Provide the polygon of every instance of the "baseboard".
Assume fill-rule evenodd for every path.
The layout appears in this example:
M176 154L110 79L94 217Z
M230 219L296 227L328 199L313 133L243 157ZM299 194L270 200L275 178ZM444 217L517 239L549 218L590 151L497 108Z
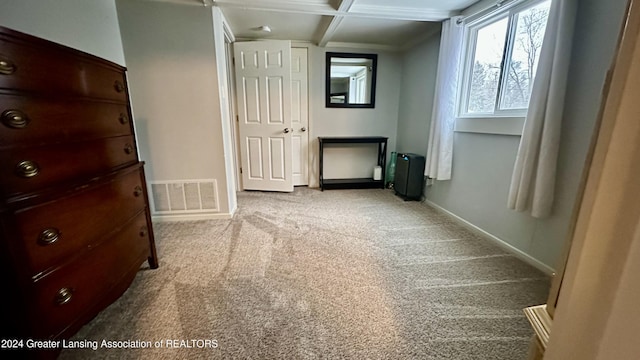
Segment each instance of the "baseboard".
M233 217L238 209L237 202L236 200L236 204L233 209L232 208L229 214L228 213L229 217L229 218L233 218Z
M152 222L169 222L188 221L211 220L216 220L231 219L234 215L231 213L210 213L206 214L199 213L195 214L191 214L169 215L165 214L161 215L152 215Z
M548 275L552 277L555 273L555 270L547 265L511 245L505 241L482 229L455 214L428 200L424 202L429 206L453 219L456 222L470 231L479 236L490 241L505 250L511 253L518 258Z

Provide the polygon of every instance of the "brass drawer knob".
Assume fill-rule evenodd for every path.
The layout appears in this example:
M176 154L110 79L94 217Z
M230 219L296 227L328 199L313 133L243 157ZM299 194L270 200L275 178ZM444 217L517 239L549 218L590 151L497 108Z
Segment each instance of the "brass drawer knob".
M66 288L61 288L56 294L55 299L55 303L59 306L63 305L69 302L72 298L73 293L71 289L64 287Z
M138 197L142 195L143 194L143 190L141 186L136 186L134 189L134 193L133 193L135 197Z
M39 168L38 166L35 162L26 160L19 162L16 166L16 174L21 177L25 178L29 178L34 177L39 174Z
M114 90L115 88L116 92L121 93L124 91L124 85L121 81L117 80L114 83Z
M4 59L0 59L0 74L5 75L9 75L13 74L16 70L17 69L16 65L11 62L11 61Z
M46 245L50 245L56 242L60 237L60 231L56 228L49 228L42 231L39 236L38 241L40 244L46 246Z
M140 232L139 233L140 237L144 237L147 236L148 230L146 226L144 226L140 228Z
M26 128L30 120L26 115L26 114L18 110L11 109L3 112L0 117L4 125L9 128L16 129L21 129Z
M134 150L133 146L130 144L126 144L124 150L126 154L132 154Z
M129 121L127 115L123 113L121 113L119 117L119 122L124 125L125 123L126 125Z

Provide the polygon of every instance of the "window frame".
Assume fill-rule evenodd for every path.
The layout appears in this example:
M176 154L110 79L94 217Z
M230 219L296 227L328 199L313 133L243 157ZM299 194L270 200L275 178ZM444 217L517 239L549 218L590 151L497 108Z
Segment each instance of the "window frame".
M510 119L523 119L526 115L529 108L519 109L499 109L502 101L507 80L505 74L505 64L509 64L512 58L516 32L517 31L516 14L538 5L548 0L529 0L501 8L464 24L464 35L462 65L463 69L460 73L460 79L458 88L457 119L485 119L489 118ZM472 74L476 48L478 31L483 28L506 18L508 19L504 42L503 53L497 92L493 112L489 113L471 113L467 111L470 98ZM463 120L461 131L478 132L474 130L468 130ZM509 130L507 134L513 134L513 130Z

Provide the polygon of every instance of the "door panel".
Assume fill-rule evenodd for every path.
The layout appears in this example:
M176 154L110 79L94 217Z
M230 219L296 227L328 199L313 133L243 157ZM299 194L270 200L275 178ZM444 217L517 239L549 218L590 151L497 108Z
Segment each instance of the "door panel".
M283 81L282 77L266 77L267 85L267 98L266 105L268 108L268 123L273 124L280 125L285 123L284 114L285 101L283 91Z
M295 180L296 176L300 177L302 173L301 154L302 145L301 142L301 137L296 135L292 135L293 160L292 169ZM294 185L297 185L294 181Z
M259 89L259 80L256 76L255 78L247 78L243 79L242 86L244 105L245 114L246 118L245 119L247 123L260 123L260 112Z
M250 179L255 180L260 180L264 178L263 171L264 166L262 165L263 161L262 156L262 138L258 137L246 137L247 144L248 164L247 168L249 171L248 175Z
M269 69L282 69L289 70L290 66L288 66L284 68L285 65L283 61L283 52L281 51L275 50L277 51L271 51L267 50L266 52L265 50L266 58L266 68Z
M308 73L307 48L292 48L291 72L292 76L291 85L291 117L293 133L292 134L292 162L293 179L294 185L308 185L308 146L309 142L308 129Z
M236 82L241 85L237 87L240 142L245 144L241 149L241 161L244 170L242 175L244 188L250 190L277 191L293 192L292 153L291 92L291 56L290 41L269 41L235 42L234 47L236 62Z
M286 176L283 170L286 168L284 156L285 152L284 145L284 138L270 138L269 148L270 162L270 180L281 181L285 180Z
M302 112L301 105L301 81L293 78L292 83L292 125L295 126L299 125L301 121L301 110Z

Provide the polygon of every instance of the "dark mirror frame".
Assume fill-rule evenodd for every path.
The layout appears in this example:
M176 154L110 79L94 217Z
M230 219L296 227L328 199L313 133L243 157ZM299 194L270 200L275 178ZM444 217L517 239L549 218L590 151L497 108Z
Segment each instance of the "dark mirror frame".
M325 88L325 100L327 108L375 108L376 79L377 75L377 54L346 53L338 52L326 52L326 71L325 75L326 79ZM331 103L330 85L331 85L331 57L348 58L363 58L372 60L372 67L370 103L364 104L349 104Z

